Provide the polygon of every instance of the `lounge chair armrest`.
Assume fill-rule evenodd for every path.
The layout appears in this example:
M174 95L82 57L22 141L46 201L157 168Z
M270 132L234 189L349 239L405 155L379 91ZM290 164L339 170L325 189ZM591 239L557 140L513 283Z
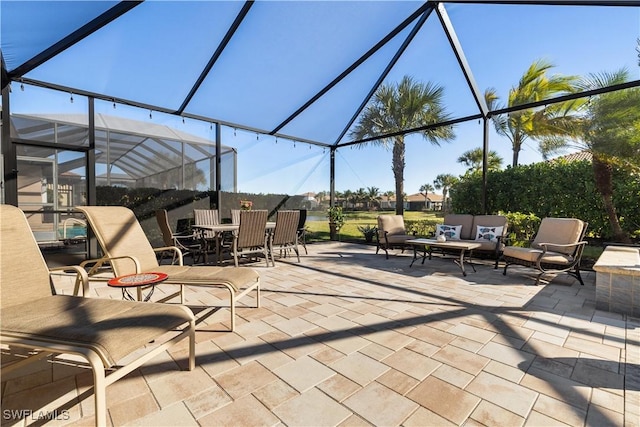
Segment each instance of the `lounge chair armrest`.
M164 252L173 252L174 256L175 257L173 258L178 260L178 265L184 265L183 262L183 256L182 252L178 247L174 246L169 246L165 247L161 247L152 249L157 253Z
M132 261L135 266L135 270L137 273L141 272L140 264L137 258L134 256L125 255L127 256L111 257L104 257L97 259L92 259L86 260L80 263L80 267L87 269L87 266L91 266L87 272L88 276L91 276L97 272L104 264L109 263L114 260L123 259L128 259Z
M545 242L537 244L544 249L545 253L547 251L549 247L560 248L570 248L588 244L587 240L571 244L562 244L547 243Z
M67 272L72 271L76 274L76 278L73 295L78 296L79 295L80 285L82 285L82 295L86 297L89 292L89 284L88 275L84 268L78 265L74 266L62 266L50 268L49 271L51 273L58 271ZM55 295L55 288L52 283L52 289Z

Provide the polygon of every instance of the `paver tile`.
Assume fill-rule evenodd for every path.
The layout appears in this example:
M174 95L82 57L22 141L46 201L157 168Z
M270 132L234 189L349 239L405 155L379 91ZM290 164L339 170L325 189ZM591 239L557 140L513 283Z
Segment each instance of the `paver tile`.
M375 425L382 426L393 426L398 425L414 411L418 408L419 405L377 382L373 382L346 399L343 403L355 413Z
M467 419L479 403L481 399L468 392L439 379L432 377L428 377L406 395L408 397L418 403L423 407L456 424L460 425Z
M347 378L339 374L336 374L318 385L317 388L321 390L336 401L341 402L354 393L362 388L361 386Z
M538 396L536 392L527 388L499 377L483 372L479 373L465 389L465 390L478 396L485 400L493 403L521 417L526 417L533 406Z
M329 365L329 367L355 382L363 386L374 380L385 372L390 368L388 366L360 353L356 352Z
M193 417L192 415L181 401L170 406L163 408L159 411L133 421L127 424L133 426L146 426L169 427L181 426L190 427L190 426L197 427L200 425Z
M423 407L419 407L416 411L403 422L403 426L410 427L415 427L436 426L443 427L454 426L458 425Z
M340 424L350 416L352 412L317 389L312 389L307 392L302 394L287 401L273 410L273 412L285 425L294 426L332 426ZM263 424L260 421L254 425Z
M459 324L452 328L448 332L455 335L485 344L491 340L495 336L495 332L488 331L480 328L465 324Z
M388 357L382 360L383 363L397 370L405 373L419 380L423 379L430 374L441 365L441 362L429 358L410 350L400 349Z
M231 370L218 375L214 379L234 400L251 393L256 390L273 381L277 380L278 377L257 362L251 362L245 365L242 365Z
M256 398L252 395L246 395L219 409L197 420L200 426L225 426L244 427L265 426L277 426L281 421ZM173 424L176 426L181 424Z
M232 402L232 400L226 392L216 384L215 386L201 392L185 400L184 403L196 419L200 418Z
M445 363L476 376L491 359L450 345L445 347L433 355L432 358L441 362Z
M476 377L468 373L456 368L446 364L441 364L432 374L433 376L449 383L463 389Z
M525 423L525 418L491 403L483 400L476 408L471 415L472 419L486 426L521 426Z
M284 381L276 380L253 392L253 395L268 408L272 409L276 407L299 394L297 391Z
M175 371L168 375L164 376L156 381L148 383L161 408L171 405L175 403L189 398L216 385L212 378L201 368L197 367L192 371Z
M333 376L336 372L308 356L304 356L292 362L276 368L273 372L287 383L293 387L299 392L303 392Z

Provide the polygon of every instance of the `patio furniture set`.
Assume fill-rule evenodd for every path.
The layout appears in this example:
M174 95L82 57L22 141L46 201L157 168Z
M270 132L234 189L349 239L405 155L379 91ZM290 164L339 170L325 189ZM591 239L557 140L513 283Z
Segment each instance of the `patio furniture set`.
M178 240L165 241L174 245L153 249L132 210L123 207L107 206L91 206L79 207L94 232L103 253L102 258L84 261L78 267L61 267L64 272L73 272L76 278L73 295L58 295L49 277L49 271L23 212L11 205L0 205L0 224L3 243L0 256L2 301L1 338L3 343L27 349L28 357L2 367L4 373L53 354L73 353L86 359L93 372L96 426L106 425L106 387L134 370L178 341L189 337L187 369L192 370L195 365L195 334L196 318L190 308L185 305L184 286L222 287L229 291L230 331L234 331L236 300L256 290L255 306L260 307L260 275L249 267L184 266L182 251L175 244ZM473 251L487 249L495 254L501 253L508 265L515 263L526 265L535 262L541 273L573 270L579 279L579 256L584 245L581 239L587 224L575 219L544 219L532 249L511 248L502 242L507 224L493 226L504 218L450 216L436 232L446 236L444 241L419 239L405 232L401 217L379 220L382 240L378 248L386 251L395 245L411 245L414 250L414 263L419 249L424 250L423 259L435 250L456 253L459 266L465 276L464 263L469 261ZM273 249L282 242L289 242L291 234L279 236L279 221L287 225L284 229L292 230L297 241L298 211L279 212L269 243L265 242L266 211L242 211L232 248L236 251L243 247L242 236L243 224L253 224L255 217L260 222L261 238L259 243L269 246L273 263ZM110 286L123 288L123 299L87 298L90 280L107 280ZM497 239L493 247L471 239L455 239L456 234L471 237L464 225L450 223L463 220L477 226L478 238ZM156 284L179 286L178 291L155 302L147 302ZM158 263L157 253L166 251L173 252L171 265ZM213 231L215 239L220 239L220 230L204 225L200 230ZM162 304L178 296L181 304ZM128 288L135 289L136 298L128 293ZM384 227L390 222L394 233ZM403 234L404 242L393 237ZM107 266L111 274L103 274ZM281 250L290 249L285 243ZM565 240L578 240L571 244Z
M403 217L399 215L379 215L378 220L378 243L376 253L383 249L388 259L388 250L394 248L404 249L408 247L412 248L414 255L410 267L417 260L418 252L422 252L422 265L427 257L431 260L433 252L439 252L445 255L452 254L462 273L466 277L465 263L470 265L475 269L472 259L474 253L483 253L494 259L494 268L498 269L499 261L505 262L503 272L505 276L509 265L519 265L538 269L535 284L538 285L542 275L565 272L573 276L584 286L580 271L580 262L584 248L587 243L584 238L588 224L576 218L543 218L535 238L528 247L509 246L507 217L499 215L481 215L449 214L444 217L443 224L437 226L433 238L416 238L415 234L409 234L404 225Z

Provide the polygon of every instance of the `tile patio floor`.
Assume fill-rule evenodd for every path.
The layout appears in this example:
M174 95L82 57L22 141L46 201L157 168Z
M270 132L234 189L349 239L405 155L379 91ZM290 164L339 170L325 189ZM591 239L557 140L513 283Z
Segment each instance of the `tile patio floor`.
M412 254L395 251L388 261L370 246L341 243L312 244L299 265L290 258L267 269L262 262L251 266L262 274L262 308L239 307L236 333L227 332L228 309L221 309L198 324L195 371L185 371L186 340L107 389L108 418L113 425L172 426L432 426L462 425L513 426L640 426L640 320L595 310L594 273L587 272L584 288L567 275L559 276L548 285L533 287L532 270L514 267L506 277L489 265L479 265L464 278L451 259L435 259L409 268ZM43 361L16 376L2 378L2 425L40 425L34 416L11 420L8 409L27 409L63 413L52 425L93 425L93 395L87 392L92 382L90 372L71 363ZM187 304L218 304L225 294L193 287L187 294ZM119 298L119 294L101 284L92 287L96 296ZM240 301L254 305L252 297Z

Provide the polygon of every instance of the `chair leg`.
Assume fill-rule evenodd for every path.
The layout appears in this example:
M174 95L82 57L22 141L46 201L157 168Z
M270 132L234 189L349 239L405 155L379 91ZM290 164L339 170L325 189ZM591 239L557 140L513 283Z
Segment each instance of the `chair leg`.
M106 381L104 367L97 355L91 355L88 359L93 371L94 385L95 424L97 427L102 427L107 425L106 394L107 381Z
M509 263L505 261L505 265L503 271L503 275L506 276L507 270L508 265L509 267Z
M234 332L235 326L235 294L236 293L231 290L230 291L230 308L231 316L230 331Z
M539 284L539 282L541 278L545 273L546 272L542 272L538 274L536 278L535 285L536 286L540 285Z
M577 278L582 286L584 286L584 283L581 276L579 267L576 266L575 271L573 275Z

